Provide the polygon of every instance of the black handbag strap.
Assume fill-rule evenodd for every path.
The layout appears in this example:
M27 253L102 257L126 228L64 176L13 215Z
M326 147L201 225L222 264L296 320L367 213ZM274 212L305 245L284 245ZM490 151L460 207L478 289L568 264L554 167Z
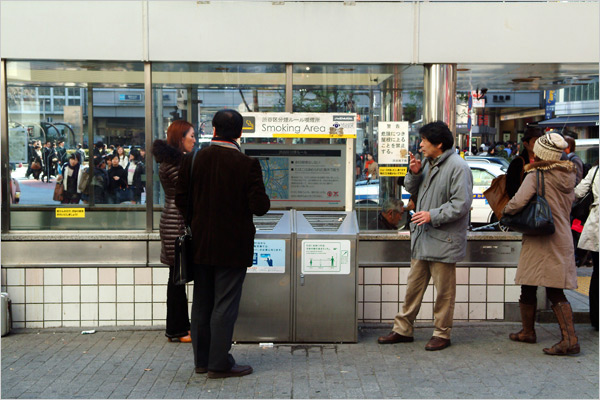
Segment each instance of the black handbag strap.
M192 206L192 197L193 197L191 192L192 188L193 176L193 169L195 158L197 154L197 150L195 150L193 155L192 158L190 169L190 174L188 184L188 195L186 212L185 221L187 226L191 225L191 218L192 214L191 210Z
M592 192L595 178L596 176L597 171L598 173L598 169L600 169L600 165L599 167L597 167L595 171L592 179L590 184L590 188L588 189L588 193L591 192Z
M543 197L545 197L545 189L544 174L540 172L539 168L537 171L536 169L537 188L537 193ZM541 176L541 194L540 191L540 174Z

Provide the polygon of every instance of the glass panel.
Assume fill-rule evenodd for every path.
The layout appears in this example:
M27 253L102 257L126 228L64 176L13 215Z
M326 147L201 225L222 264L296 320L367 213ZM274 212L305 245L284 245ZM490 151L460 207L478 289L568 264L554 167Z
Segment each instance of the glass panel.
M339 112L358 113L358 118L355 161L356 165L355 178L355 202L360 228L364 230L372 219L377 218L383 204L390 198L403 198L404 203L408 202L408 194L400 184L398 177L379 176L375 174L367 176L368 155L371 154L374 162L378 162L378 122L383 121L409 121L410 147L414 153L418 141L417 132L421 125L422 109L423 67L402 65L342 65L296 64L293 70L293 100L294 112ZM329 143L330 139L312 139L316 141ZM399 226L405 225L401 220Z
M144 116L143 63L60 62L54 61L8 61L7 66L7 82L9 97L9 147L12 181L20 190L20 198L11 205L11 230L28 229L145 229L145 181L143 156L131 162L132 172L119 175L107 167L108 155L113 153L109 146L119 144L125 148L123 166L127 166L127 155L131 152L138 154L132 148L144 146ZM62 203L53 199L57 185L67 189ZM117 196L114 176L124 176L123 193ZM84 214L64 214L68 208L84 209Z
M285 110L285 64L209 64L187 63L153 63L152 69L154 119L153 124L154 139L165 139L168 127L175 120L182 119L191 123L196 131L197 149L209 145L212 135L212 119L216 111L225 108L235 109L241 112L253 111L268 112L281 112ZM155 208L154 229L158 229L162 207L164 203L164 193L158 177L158 165L154 163L154 200Z

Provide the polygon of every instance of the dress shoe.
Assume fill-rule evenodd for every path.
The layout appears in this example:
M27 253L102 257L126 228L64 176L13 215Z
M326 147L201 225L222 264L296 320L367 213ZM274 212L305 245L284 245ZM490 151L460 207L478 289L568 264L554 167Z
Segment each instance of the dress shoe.
M195 367L195 373L199 374L203 374L208 372L208 369L204 367Z
M232 377L239 377L251 374L253 371L252 367L248 365L239 365L235 364L230 370L226 371L208 371L208 379L216 379Z
M425 348L425 350L432 351L442 350L451 345L451 343L450 339L441 338L441 337L432 336L432 337L427 344Z
M412 342L414 341L414 337L412 337L401 335L393 331L386 336L382 336L378 338L378 343L381 344L391 344L405 342Z
M180 337L169 337L168 340L170 342L174 342L189 343L192 341L190 333L188 331L188 334L184 336Z

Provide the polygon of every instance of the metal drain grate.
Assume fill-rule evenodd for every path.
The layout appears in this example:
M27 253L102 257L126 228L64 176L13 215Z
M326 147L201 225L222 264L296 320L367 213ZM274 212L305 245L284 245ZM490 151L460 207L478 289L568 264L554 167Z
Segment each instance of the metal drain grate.
M254 224L257 231L273 231L276 226L284 215L280 213L276 213L274 214L267 214L263 216L254 216L253 219Z
M337 232L346 217L346 214L331 214L327 215L319 214L304 214L304 216L309 223L315 231L322 232Z

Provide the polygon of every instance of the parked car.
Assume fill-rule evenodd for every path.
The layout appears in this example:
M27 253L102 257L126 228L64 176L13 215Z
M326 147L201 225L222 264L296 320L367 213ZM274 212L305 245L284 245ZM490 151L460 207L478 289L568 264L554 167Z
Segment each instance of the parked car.
M355 204L362 204L366 205L371 204L379 204L379 179L375 179L373 180L361 180L356 182L355 187Z
M505 173L509 165L509 161L502 157L488 156L482 156L476 155L478 156L465 156L465 160L468 161L477 161L491 163L495 163L501 165Z

